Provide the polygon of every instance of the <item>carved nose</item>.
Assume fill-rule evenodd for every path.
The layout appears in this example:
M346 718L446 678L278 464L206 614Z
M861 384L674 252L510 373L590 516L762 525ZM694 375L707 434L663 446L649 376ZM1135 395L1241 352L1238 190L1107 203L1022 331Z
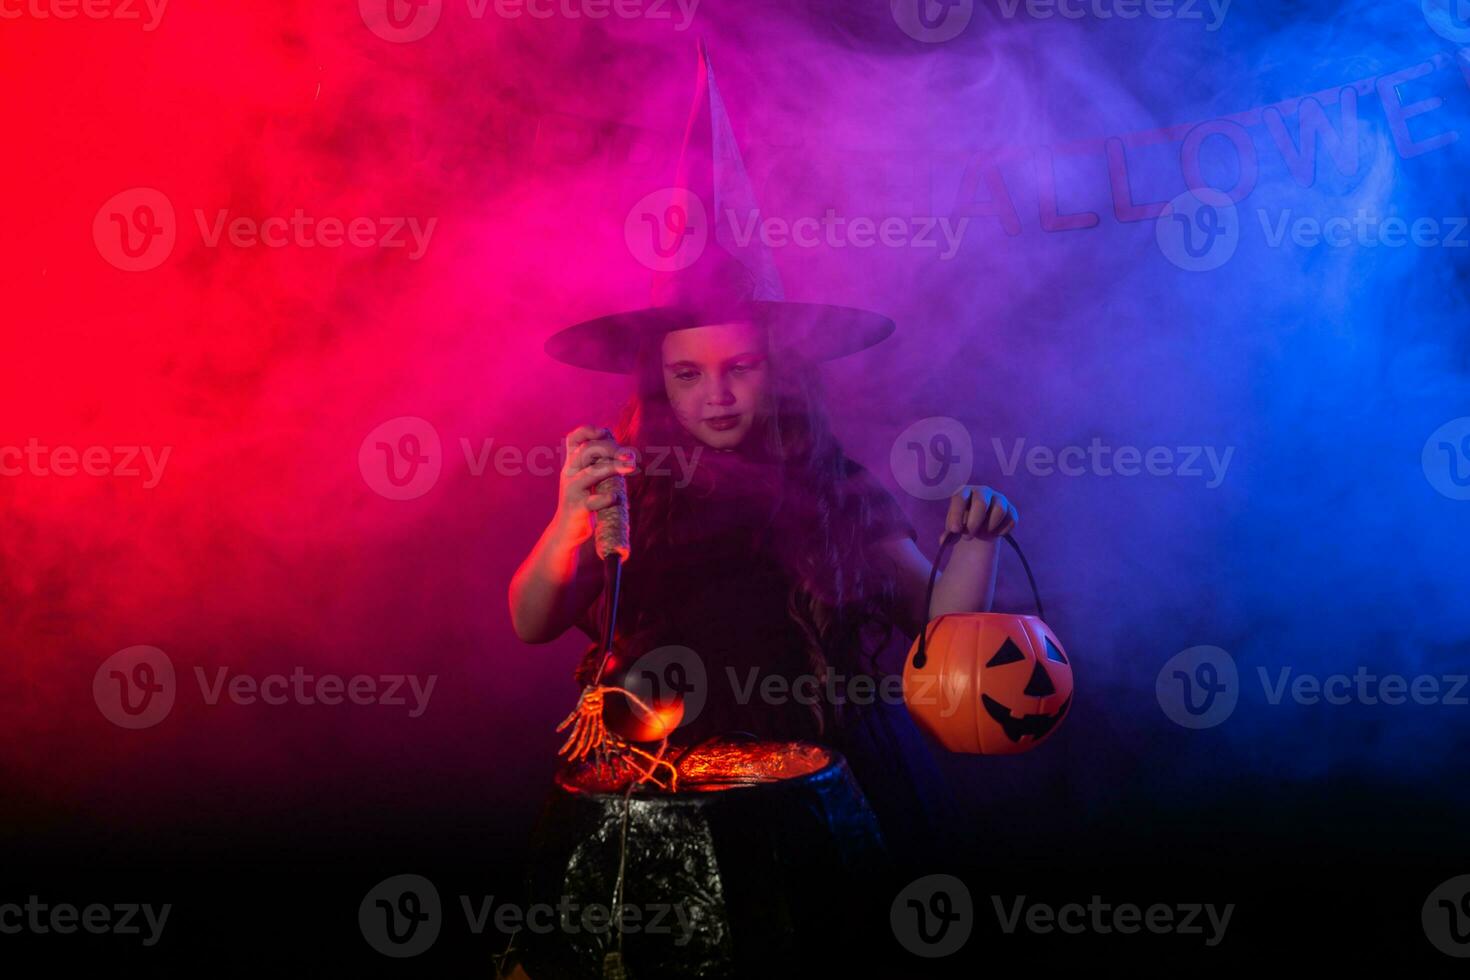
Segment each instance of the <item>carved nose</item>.
M1049 677L1039 661L1034 664L1033 672L1023 694L1032 697L1045 697L1054 694L1056 690Z

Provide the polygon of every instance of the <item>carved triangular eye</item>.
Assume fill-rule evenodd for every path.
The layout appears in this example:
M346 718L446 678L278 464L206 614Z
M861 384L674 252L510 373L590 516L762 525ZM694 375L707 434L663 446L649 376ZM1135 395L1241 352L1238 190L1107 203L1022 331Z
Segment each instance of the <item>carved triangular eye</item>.
M995 667L1025 660L1024 654L1009 636L1002 646L987 663L986 667Z
M1069 664L1069 662L1061 650L1054 645L1049 638L1044 638L1047 659L1064 664Z

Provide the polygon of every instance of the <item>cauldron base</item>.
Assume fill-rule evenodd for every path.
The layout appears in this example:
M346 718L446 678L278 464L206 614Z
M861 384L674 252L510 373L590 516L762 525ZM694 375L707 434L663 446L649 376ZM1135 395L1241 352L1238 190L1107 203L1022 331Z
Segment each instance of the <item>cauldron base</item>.
M631 977L768 977L807 972L801 965L821 962L874 927L887 931L887 905L882 896L891 883L891 863L875 817L840 753L808 743L716 743L680 760L680 792L639 788L630 795L605 789L584 769L561 773L532 835L528 903L569 908L570 927L559 919L553 928L523 933L524 966L534 980L601 977L604 954L617 948L617 915L603 915L594 930L580 916L589 907L611 908L616 884L625 807L627 816L622 953Z

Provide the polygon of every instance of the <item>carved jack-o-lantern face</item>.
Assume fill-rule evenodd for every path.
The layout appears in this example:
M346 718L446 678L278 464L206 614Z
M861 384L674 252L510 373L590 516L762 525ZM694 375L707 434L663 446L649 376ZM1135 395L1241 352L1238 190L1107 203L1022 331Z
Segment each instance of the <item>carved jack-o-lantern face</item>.
M917 638L910 649L904 672L904 699L917 725L952 751L983 754L1011 754L1029 750L1047 738L1063 720L1070 706L1073 689L1071 662L1054 634L1038 617L995 613L973 613L944 615L928 625L924 651Z

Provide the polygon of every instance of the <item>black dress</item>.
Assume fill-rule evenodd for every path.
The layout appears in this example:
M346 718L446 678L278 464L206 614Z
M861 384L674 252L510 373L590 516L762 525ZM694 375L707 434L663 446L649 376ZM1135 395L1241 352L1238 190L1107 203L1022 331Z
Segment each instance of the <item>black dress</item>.
M721 733L746 732L762 738L814 741L842 751L874 810L896 858L921 860L938 845L948 795L927 743L914 728L900 699L875 697L883 678L851 685L853 669L834 667L831 682L813 668L806 634L787 610L795 579L785 554L813 513L781 475L779 465L744 454L705 449L698 459L687 487L669 489L679 513L680 539L641 542L635 526L633 552L624 565L613 657L603 682L630 686L629 667L654 665L653 675L682 689L689 711L669 742L689 746ZM875 517L868 543L917 534L898 503L860 464L849 460L840 492L851 506L863 501ZM576 623L592 640L576 673L579 684L589 683L596 667L605 597L600 597ZM899 674L910 638L896 632L886 647L876 652L880 671ZM852 705L840 713L834 708L831 690ZM815 676L822 686L791 686L798 678Z

